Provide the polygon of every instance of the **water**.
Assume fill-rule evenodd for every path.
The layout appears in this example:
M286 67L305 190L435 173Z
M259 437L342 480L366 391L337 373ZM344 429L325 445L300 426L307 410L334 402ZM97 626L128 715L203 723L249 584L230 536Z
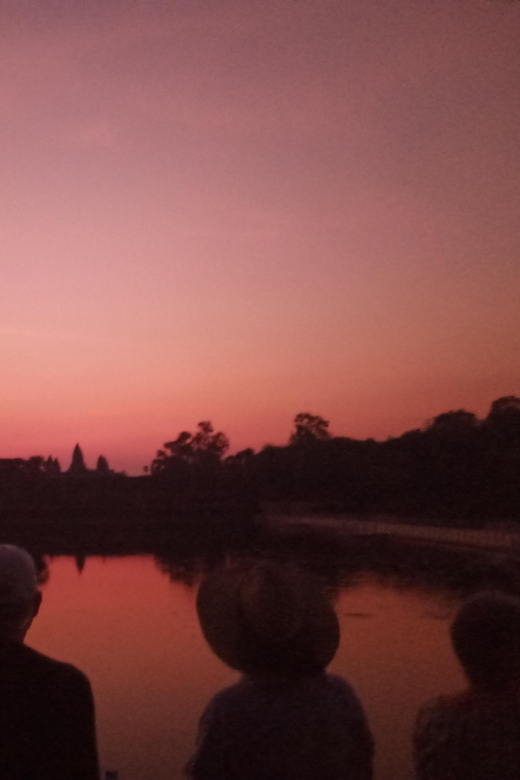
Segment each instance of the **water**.
M151 555L116 558L89 557L81 574L73 557L52 558L49 563L50 578L45 588L42 609L28 635L27 643L44 653L76 665L87 673L92 683L96 703L100 754L103 769L118 769L122 780L177 780L193 748L198 719L208 699L222 687L234 682L238 677L213 656L202 637L195 614L196 572L192 568L174 570L175 581L162 572ZM363 702L377 745L376 780L406 780L411 777L410 737L416 710L421 703L432 696L453 691L464 683L450 648L447 628L459 599L440 589L425 589L416 585L400 586L366 573L358 573L346 587L339 587L336 604L342 632L341 644L330 669L350 680Z

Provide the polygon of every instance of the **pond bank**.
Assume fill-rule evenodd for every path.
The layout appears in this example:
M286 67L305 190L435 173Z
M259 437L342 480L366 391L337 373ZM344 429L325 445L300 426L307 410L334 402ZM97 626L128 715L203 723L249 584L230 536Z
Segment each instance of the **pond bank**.
M272 532L294 532L298 530L312 529L317 531L322 530L330 534L364 536L387 536L432 543L444 544L506 552L520 556L520 532L500 530L450 528L439 526L418 525L367 519L306 516L280 516L268 516L265 521Z

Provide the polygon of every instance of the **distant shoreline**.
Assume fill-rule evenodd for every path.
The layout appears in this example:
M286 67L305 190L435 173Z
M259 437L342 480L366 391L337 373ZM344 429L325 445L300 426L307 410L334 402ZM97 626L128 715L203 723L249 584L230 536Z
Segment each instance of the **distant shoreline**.
M305 529L343 536L388 536L413 541L501 551L520 555L520 523L516 524L518 530L497 530L486 528L472 528L430 524L404 523L401 518L384 519L380 518L344 518L336 517L271 515L266 521L274 532L287 532Z

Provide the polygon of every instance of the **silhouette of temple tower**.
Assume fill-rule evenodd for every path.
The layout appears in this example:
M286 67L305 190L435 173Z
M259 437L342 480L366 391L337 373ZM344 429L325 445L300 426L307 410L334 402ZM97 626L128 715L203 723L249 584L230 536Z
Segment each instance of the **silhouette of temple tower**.
M83 454L79 444L76 444L73 452L71 464L69 468L69 474L76 476L86 474L88 470L85 465L84 460Z
M102 455L100 455L97 461L96 469L96 473L101 475L105 475L110 474L110 470L108 462L106 458Z

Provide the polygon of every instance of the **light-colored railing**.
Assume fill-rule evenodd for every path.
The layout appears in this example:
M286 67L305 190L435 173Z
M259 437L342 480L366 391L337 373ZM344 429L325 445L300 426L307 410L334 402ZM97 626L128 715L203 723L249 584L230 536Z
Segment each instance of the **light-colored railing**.
M520 533L497 530L477 529L466 529L420 525L357 519L326 518L309 516L284 516L270 519L270 525L301 526L320 528L351 533L357 535L386 535L404 538L508 551L520 553Z

